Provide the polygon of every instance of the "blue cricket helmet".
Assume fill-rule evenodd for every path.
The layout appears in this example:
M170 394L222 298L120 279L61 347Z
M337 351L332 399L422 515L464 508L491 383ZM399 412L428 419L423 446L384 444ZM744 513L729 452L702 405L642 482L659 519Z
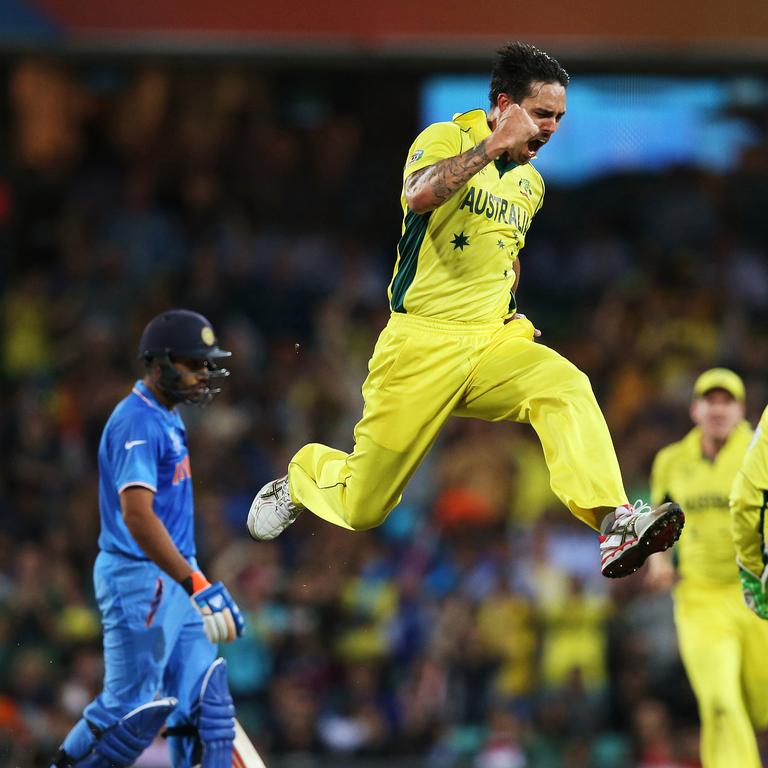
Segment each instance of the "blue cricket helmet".
M171 402L207 406L222 389L212 387L207 383L212 379L222 378L230 375L227 369L218 367L217 360L231 356L231 352L220 348L211 323L201 314L187 309L174 309L162 313L153 318L144 329L139 346L139 356L147 366L157 364L160 369L160 376L155 382L156 386ZM203 361L205 368L205 383L192 387L181 387L182 372L173 363L190 360Z
M159 314L148 323L142 335L139 347L139 358L148 359L166 356L178 359L195 359L214 360L231 356L231 352L219 348L217 338L210 322L202 315L194 311L183 309L173 309Z

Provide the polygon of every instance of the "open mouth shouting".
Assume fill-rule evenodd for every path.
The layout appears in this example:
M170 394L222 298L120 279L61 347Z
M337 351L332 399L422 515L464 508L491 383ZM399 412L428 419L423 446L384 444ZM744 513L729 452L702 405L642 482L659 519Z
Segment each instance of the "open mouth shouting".
M541 138L536 138L532 139L528 142L528 146L529 158L532 159L536 156L539 150L548 140Z

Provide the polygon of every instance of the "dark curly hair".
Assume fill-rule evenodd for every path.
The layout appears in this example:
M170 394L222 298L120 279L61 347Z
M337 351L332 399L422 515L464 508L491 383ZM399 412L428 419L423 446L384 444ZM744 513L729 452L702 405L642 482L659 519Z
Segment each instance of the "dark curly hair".
M498 96L502 93L508 94L516 104L530 95L531 84L535 82L552 83L559 83L566 88L570 78L565 69L551 56L530 44L522 42L512 42L499 49L491 75L489 97L492 106L496 104Z

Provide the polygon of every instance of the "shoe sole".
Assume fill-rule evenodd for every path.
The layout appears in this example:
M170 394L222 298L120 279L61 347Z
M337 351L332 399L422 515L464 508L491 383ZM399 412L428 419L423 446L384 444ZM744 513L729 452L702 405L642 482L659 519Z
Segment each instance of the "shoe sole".
M668 549L679 539L684 523L684 515L681 508L674 503L665 513L652 523L639 539L636 545L625 551L613 561L603 568L602 575L608 578L618 578L630 575L639 569L650 554Z

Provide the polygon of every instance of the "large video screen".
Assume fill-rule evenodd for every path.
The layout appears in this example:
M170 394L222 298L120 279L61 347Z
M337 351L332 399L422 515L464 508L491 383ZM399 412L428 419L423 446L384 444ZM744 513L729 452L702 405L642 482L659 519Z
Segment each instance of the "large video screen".
M759 134L750 124L745 112L758 105L768 103L768 82L753 77L698 78L647 76L580 76L574 78L568 89L567 113L554 140L544 149L534 163L549 183L576 184L613 172L651 172L675 165L691 165L721 172L736 168L743 151L759 141ZM424 125L435 121L450 120L453 114L488 105L488 76L444 75L426 79L422 90L421 114Z

